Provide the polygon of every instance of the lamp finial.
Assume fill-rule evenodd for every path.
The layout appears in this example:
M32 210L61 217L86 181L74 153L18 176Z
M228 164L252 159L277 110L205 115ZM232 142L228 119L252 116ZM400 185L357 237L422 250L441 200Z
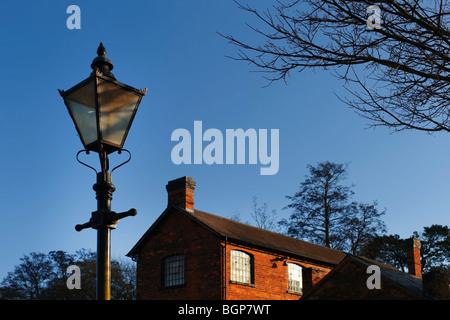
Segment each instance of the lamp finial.
M115 79L114 75L110 72L112 71L114 67L110 60L106 57L106 50L102 42L100 42L100 44L97 50L97 52L98 56L94 59L91 65L91 68L95 71L96 69L105 75Z
M97 50L98 57L99 56L106 56L106 51L105 47L104 47L102 42L100 42L100 44Z

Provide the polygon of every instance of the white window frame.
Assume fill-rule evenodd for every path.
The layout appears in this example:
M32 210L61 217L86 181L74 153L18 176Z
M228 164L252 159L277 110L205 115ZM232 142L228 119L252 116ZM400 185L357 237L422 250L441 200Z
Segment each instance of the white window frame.
M302 294L302 268L300 265L293 263L287 263L288 269L287 267L288 277L288 291L289 293L293 293Z
M243 251L239 250L231 250L231 272L230 281L237 283L252 284L253 279L252 274L253 274L253 270L252 255Z

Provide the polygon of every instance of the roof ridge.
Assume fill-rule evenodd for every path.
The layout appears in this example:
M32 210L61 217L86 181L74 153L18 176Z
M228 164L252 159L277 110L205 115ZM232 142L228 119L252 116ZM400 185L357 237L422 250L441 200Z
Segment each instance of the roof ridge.
M275 232L270 230L255 226L245 223L228 218L225 217L220 215L214 214L201 210L194 209L194 214L196 211L207 214L223 219L230 221L233 223L237 223L247 227L256 228L256 229L268 232L274 233L280 235L287 236L280 233ZM287 237L289 237L288 235ZM299 238L298 240L300 240Z
M353 257L357 259L365 260L366 262L373 263L381 267L387 268L392 270L404 273L406 272L402 271L397 268L393 266L380 261L369 258L364 256L359 255L355 255L349 254Z

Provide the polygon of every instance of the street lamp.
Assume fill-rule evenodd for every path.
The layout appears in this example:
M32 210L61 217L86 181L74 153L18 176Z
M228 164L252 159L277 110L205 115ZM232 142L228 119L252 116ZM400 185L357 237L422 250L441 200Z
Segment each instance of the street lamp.
M125 141L142 98L146 93L147 89L139 90L117 81L111 72L113 65L106 55L106 50L101 42L97 51L98 56L94 59L91 65L93 71L89 77L67 91L59 90L85 149L78 152L77 160L84 165L96 171L97 175L97 181L93 188L96 192L97 210L93 212L91 218L87 223L76 225L75 229L79 231L91 227L97 230L97 290L96 295L98 300L109 300L111 283L110 252L110 230L115 228L118 220L127 216L136 215L136 210L132 209L126 212L118 213L111 211L112 193L116 190L111 181L111 174L115 169L128 162L131 157L130 151L123 149ZM80 161L78 157L81 152L90 153L90 151L98 153L100 158L101 171L97 172L94 168ZM130 155L129 159L109 172L109 164L108 155L116 151L120 153L124 150Z

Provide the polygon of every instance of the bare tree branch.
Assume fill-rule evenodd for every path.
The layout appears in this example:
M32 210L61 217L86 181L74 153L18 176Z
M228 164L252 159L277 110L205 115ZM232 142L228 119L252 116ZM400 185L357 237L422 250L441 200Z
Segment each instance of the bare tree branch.
M265 10L259 10L236 2L239 8L256 17L259 22L258 26L248 25L257 34L263 37L263 43L253 43L239 39L231 35L221 35L239 49L233 59L247 62L266 74L269 83L280 80L286 81L292 71L321 68L334 70L334 75L343 80L350 96L340 99L355 109L362 116L370 120L373 126L387 126L397 131L408 129L420 130L428 132L450 131L449 93L450 77L450 33L449 24L450 6L446 0L425 1L415 0L383 0L379 2L382 20L380 29L369 29L366 24L368 18L367 8L374 3L370 1L317 0L295 1L280 1L272 7Z

